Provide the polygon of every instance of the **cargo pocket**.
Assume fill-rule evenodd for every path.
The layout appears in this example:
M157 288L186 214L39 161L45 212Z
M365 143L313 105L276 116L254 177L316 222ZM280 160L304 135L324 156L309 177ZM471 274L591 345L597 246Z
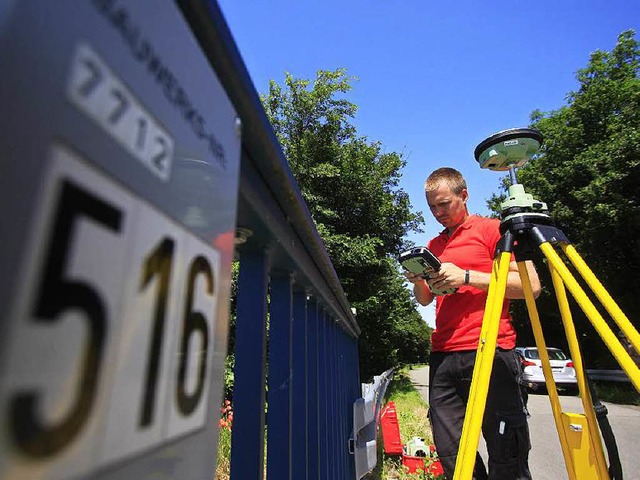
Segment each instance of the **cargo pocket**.
M497 416L498 424L497 433L497 449L500 457L498 461L502 462L509 463L518 458L527 458L527 454L531 447L526 413L523 411L515 411L511 412L499 412Z

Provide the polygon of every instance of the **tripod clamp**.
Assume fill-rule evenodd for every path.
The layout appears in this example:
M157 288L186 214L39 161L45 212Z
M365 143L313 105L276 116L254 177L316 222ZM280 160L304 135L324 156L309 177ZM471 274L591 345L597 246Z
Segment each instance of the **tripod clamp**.
M563 232L556 226L554 221L549 215L542 213L519 212L514 214L511 214L501 221L500 228L501 238L497 245L496 250L497 255L504 251L513 252L517 261L534 260L541 244L548 242L553 244L560 243L570 244L570 242Z

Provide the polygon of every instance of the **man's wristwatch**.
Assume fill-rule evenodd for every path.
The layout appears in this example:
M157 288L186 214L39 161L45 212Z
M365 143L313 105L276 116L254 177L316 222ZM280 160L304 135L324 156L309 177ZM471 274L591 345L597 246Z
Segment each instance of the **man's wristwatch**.
M469 285L470 281L470 270L465 270L464 284L467 285Z

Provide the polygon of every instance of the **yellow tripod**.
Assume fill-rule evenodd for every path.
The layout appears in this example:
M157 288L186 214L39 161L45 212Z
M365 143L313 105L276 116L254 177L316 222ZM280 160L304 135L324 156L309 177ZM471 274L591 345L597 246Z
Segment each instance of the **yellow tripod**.
M497 170L509 170L512 184L509 188L509 197L502 205L501 239L496 252L476 358L454 476L454 480L471 480L473 472L497 341L500 314L504 300L511 253L515 253L527 308L543 370L550 402L568 474L569 480L609 480L609 476L596 416L587 382L567 295L569 291L629 378L636 389L640 392L640 369L634 362L557 252L558 247L586 283L636 350L640 354L640 335L571 244L547 213L546 205L532 198L516 180L515 167L523 165L538 149L542 140L540 133L530 129L513 129L499 132L485 140L476 148L475 155L482 168ZM577 382L585 414L563 412L555 384L537 309L525 263L532 250L538 248L547 260L564 328L575 369Z

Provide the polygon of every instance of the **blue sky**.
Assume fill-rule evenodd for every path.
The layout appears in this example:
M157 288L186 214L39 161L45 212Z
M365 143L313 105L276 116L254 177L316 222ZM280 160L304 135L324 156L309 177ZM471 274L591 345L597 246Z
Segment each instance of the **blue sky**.
M441 229L426 209L422 183L432 170L441 166L456 167L466 177L470 193L469 207L472 213L487 214L485 201L498 187L501 174L479 168L473 157L473 150L480 141L499 130L528 125L532 110L550 111L564 106L567 93L578 88L574 73L587 65L590 53L598 49L611 51L619 33L630 28L640 30L640 3L635 0L541 0L534 2L461 0L454 2L426 0L257 0L251 1L219 0L221 8L258 92L266 94L271 78L282 84L286 71L298 78L313 79L317 70L347 68L349 74L358 78L347 98L359 106L354 122L360 135L381 143L386 151L402 152L407 161L400 187L409 194L414 210L423 211L426 221L424 233L408 237L418 244L424 244ZM433 326L433 307L421 310L426 321Z

